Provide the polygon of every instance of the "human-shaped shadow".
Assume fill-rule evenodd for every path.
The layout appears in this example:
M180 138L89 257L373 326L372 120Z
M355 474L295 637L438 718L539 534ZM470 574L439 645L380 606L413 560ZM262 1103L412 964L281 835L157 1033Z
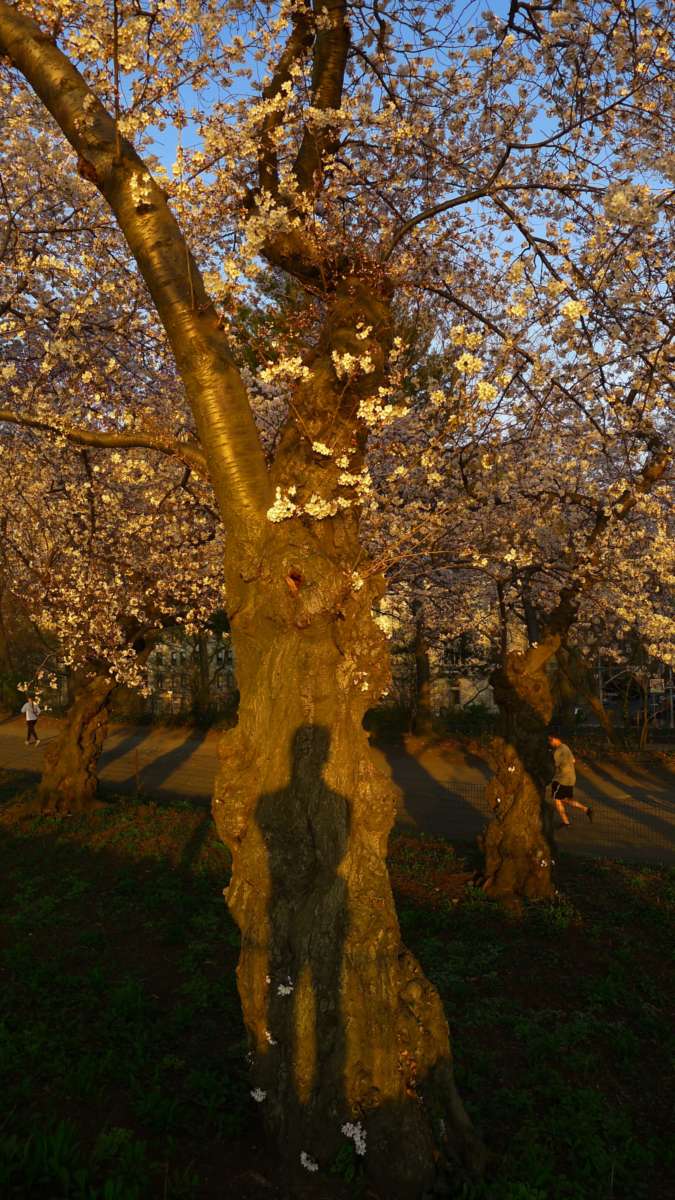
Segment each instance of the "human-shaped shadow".
M293 1156L297 1162L301 1151L330 1154L341 1141L340 1128L344 1115L345 1030L340 998L343 955L349 920L347 884L337 871L346 852L350 827L350 801L330 788L323 777L330 750L330 731L316 724L298 727L291 744L291 776L287 787L260 797L254 814L267 851L270 884L269 911L267 1030L271 1049L256 1062L255 1074L258 1084L268 1095L265 1114L278 1139L297 1150Z

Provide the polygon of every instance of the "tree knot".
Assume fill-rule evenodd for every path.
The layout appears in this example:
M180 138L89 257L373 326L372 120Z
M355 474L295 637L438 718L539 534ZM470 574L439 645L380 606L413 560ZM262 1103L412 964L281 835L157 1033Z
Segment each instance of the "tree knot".
M303 578L302 574L298 568L291 568L285 578L286 583L292 595L297 597L303 582Z

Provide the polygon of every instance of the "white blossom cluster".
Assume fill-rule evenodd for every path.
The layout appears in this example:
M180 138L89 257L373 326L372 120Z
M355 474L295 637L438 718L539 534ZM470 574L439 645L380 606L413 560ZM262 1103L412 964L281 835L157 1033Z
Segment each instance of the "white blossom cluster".
M349 1139L353 1140L356 1153L361 1156L366 1155L366 1133L361 1123L346 1122L341 1128L342 1133Z

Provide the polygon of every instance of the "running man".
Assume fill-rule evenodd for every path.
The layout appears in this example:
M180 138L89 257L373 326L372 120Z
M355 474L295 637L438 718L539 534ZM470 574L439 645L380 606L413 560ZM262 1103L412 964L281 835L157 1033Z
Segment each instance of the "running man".
M576 781L575 760L571 750L556 734L551 733L548 737L549 744L553 751L555 768L552 786L552 797L557 811L564 826L569 826L570 822L564 806L569 805L585 812L589 822L593 820L592 806L587 806L574 799L574 788Z

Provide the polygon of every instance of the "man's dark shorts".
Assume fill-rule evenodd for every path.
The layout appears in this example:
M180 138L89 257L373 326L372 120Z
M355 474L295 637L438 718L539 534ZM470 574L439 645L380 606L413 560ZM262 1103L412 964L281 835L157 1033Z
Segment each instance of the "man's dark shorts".
M562 800L574 798L574 787L571 785L565 785L553 782L553 798Z

